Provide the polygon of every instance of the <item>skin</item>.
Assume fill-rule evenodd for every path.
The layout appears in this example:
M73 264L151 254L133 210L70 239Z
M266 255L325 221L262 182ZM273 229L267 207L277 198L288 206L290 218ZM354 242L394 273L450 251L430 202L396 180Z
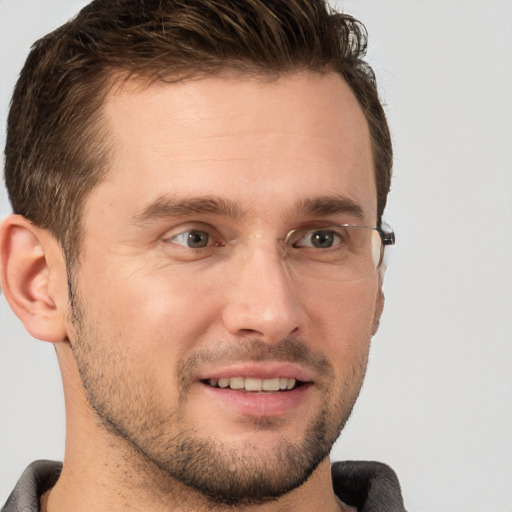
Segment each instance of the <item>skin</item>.
M42 503L49 512L99 510L229 510L175 479L167 468L176 457L176 442L188 435L217 449L210 475L231 465L237 475L252 475L255 469L280 482L297 466L289 452L297 454L323 417L328 447L308 480L276 500L236 506L238 511L340 511L331 484L328 451L351 411L363 381L370 342L382 310L383 298L378 274L357 282L341 283L300 277L284 264L277 243L290 230L321 222L376 225L376 193L368 127L362 112L348 86L336 74L295 73L270 82L234 76L211 77L179 84L128 82L114 89L104 105L104 119L111 136L111 169L87 199L83 221L84 239L79 264L73 272L74 315L70 315L65 260L53 237L16 215L7 219L2 227L3 288L11 305L33 336L55 343L64 383L67 424L66 452L62 477ZM265 377L289 371L308 382L307 390L284 406L251 398L243 409L201 381L208 377L250 372ZM214 229L222 238L242 240L226 260L211 258L191 259L172 236L197 225ZM206 198L229 202L237 211L175 213L161 203ZM335 196L357 206L360 211L308 212L299 206L308 200Z

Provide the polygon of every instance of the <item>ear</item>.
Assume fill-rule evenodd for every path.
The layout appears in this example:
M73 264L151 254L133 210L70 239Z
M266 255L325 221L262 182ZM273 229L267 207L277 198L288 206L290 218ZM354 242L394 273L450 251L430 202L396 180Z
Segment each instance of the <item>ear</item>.
M12 215L3 220L0 230L0 265L2 290L11 307L32 336L38 339L51 342L63 341L67 338L66 327L67 303L67 281L65 261L62 251L54 237L47 231L36 226L20 215Z
M382 277L379 277L379 288L377 294L376 304L372 326L372 336L375 335L378 330L382 313L384 308L385 298L384 293L382 287Z

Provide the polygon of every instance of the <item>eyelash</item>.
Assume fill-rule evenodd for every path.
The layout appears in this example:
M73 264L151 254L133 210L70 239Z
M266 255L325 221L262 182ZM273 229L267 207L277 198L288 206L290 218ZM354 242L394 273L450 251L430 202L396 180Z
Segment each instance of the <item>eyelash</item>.
M207 245L203 247L207 247L211 245L210 241L211 235L206 230L200 229L202 230L194 229L190 229L181 232L173 236L168 239L171 243L176 243L176 245L185 246L187 240L186 239L190 240L194 233L198 236L206 235L208 238ZM173 242L173 240L178 240L176 239L183 238L182 243ZM197 248L202 248L201 246ZM188 233L188 238L187 236ZM193 247L188 247L191 248Z
M210 255L214 249L222 248L225 244L224 238L212 226L199 224L197 225L181 226L165 234L161 239L164 243L167 251L172 251L173 256L178 259L189 260L201 259ZM187 236L194 232L206 234L209 237L208 244L203 247L189 247L187 243ZM181 240L176 240L180 238L181 236Z
M178 257L183 257L191 259L205 257L212 254L213 249L219 249L227 245L226 239L219 234L215 229L210 226L197 225L199 226L184 227L178 231L166 235L163 239L167 246L176 252ZM291 246L293 248L308 250L311 246L308 240L316 231L321 232L322 226L308 228ZM333 230L333 236L334 245L325 248L325 250L337 251L344 242L344 236ZM195 247L189 247L188 242L193 241L194 232L197 236L196 240L199 246ZM205 234L208 238L205 245L201 246L201 238Z

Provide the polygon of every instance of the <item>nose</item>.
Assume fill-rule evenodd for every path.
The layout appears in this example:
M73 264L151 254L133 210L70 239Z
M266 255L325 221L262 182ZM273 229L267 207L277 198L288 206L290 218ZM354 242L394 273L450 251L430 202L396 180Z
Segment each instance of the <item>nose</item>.
M292 333L297 333L304 325L306 314L300 299L296 281L292 280L280 254L277 249L259 247L253 250L247 248L238 267L232 276L230 290L223 312L223 319L224 325L228 332L238 337L256 336L266 343L276 343Z

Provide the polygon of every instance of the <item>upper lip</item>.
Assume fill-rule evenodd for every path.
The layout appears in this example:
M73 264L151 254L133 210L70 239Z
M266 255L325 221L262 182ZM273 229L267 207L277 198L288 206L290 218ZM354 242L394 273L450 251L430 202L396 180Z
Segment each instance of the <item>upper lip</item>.
M202 371L198 376L198 380L219 379L223 378L244 377L267 379L272 379L278 377L293 379L302 382L309 382L313 380L311 372L295 363L277 362L255 362L234 364L220 368L215 368L210 371L206 370Z

